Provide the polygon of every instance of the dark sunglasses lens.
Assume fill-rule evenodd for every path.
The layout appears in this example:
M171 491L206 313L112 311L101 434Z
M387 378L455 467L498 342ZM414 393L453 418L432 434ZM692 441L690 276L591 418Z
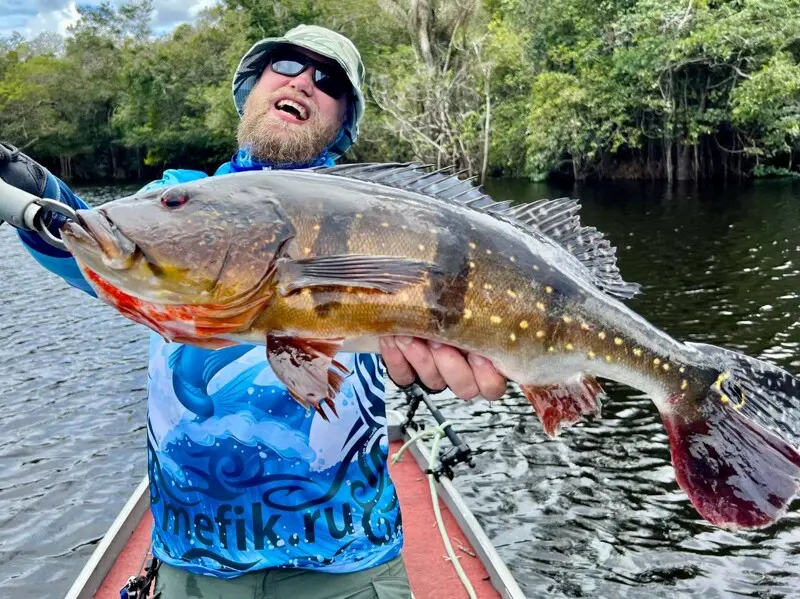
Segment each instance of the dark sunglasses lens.
M301 73L306 66L304 62L300 62L296 60L288 58L277 60L272 62L271 67L274 72L286 76L296 76Z
M349 84L344 74L336 72L330 73L317 68L314 75L315 84L321 91L336 99L340 98L348 90Z

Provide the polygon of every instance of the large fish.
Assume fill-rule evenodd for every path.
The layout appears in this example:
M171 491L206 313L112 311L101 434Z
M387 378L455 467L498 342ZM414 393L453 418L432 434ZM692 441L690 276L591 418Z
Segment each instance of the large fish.
M700 514L714 524L728 528L765 526L783 514L799 487L800 385L792 375L770 364L710 345L678 342L621 303L639 289L621 280L612 246L596 229L580 225L576 200L544 200L519 207L493 201L470 184L443 172L429 172L419 165L343 165L314 171L263 171L215 177L117 200L95 210L83 211L63 228L63 239L101 299L170 340L211 348L240 342L265 344L270 364L296 400L327 415L347 371L334 357L341 350L378 352L378 336L400 334L436 340L488 357L500 372L519 384L551 437L586 414L599 414L602 390L595 377L613 379L647 393L657 405L667 430L676 478Z

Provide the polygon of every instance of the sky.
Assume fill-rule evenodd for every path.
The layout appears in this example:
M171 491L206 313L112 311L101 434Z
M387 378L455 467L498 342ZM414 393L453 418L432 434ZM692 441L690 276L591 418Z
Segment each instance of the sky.
M30 39L45 31L65 34L68 26L75 22L78 17L75 0L0 0L0 37L10 36L15 30L25 38ZM216 0L154 0L155 13L154 28L158 31L166 31L183 22L191 22L202 9L214 4ZM101 0L79 0L78 4L99 5ZM124 0L112 0L115 5L125 4Z

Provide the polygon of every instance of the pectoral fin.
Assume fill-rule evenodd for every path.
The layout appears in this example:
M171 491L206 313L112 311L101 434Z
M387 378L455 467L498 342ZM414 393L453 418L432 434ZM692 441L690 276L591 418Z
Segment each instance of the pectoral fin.
M371 289L387 293L393 293L409 285L422 282L433 265L427 262L388 256L349 255L315 257L297 260L283 258L278 261L279 292L284 296L303 288L323 286L339 286Z
M521 389L526 397L532 404L548 436L553 437L557 436L562 426L567 426L578 422L583 415L592 414L599 417L601 405L600 399L604 394L603 389L593 377L585 376L556 385L544 386L520 385Z
M342 346L342 339L315 339L299 338L274 334L267 334L267 355L269 363L276 375L286 386L288 391L295 400L305 407L311 406L327 421L328 417L322 407L322 403L326 403L334 415L338 416L334 403L334 398L341 388L345 378L349 373L348 369L333 358Z

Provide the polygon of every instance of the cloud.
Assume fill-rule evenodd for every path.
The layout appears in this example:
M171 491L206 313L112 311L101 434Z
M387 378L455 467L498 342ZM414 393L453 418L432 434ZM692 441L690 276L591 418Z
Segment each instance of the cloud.
M63 35L67 32L67 28L79 19L75 0L0 0L0 14L4 15L0 23L0 37L9 36L16 31L24 37L30 39L45 31L55 32ZM216 0L154 0L155 12L153 26L155 30L163 32L170 30L179 24L194 20L200 11L216 4ZM99 5L99 0L80 1L80 5ZM114 5L119 6L125 4L127 0L113 0Z
M54 32L63 35L67 32L67 28L78 20L79 16L74 1L63 2L59 0L40 0L34 3L27 3L23 6L15 6L15 4L22 4L14 0L6 2L0 1L0 12L6 15L0 27L0 36L8 36L16 31L24 37L30 39L46 31Z

